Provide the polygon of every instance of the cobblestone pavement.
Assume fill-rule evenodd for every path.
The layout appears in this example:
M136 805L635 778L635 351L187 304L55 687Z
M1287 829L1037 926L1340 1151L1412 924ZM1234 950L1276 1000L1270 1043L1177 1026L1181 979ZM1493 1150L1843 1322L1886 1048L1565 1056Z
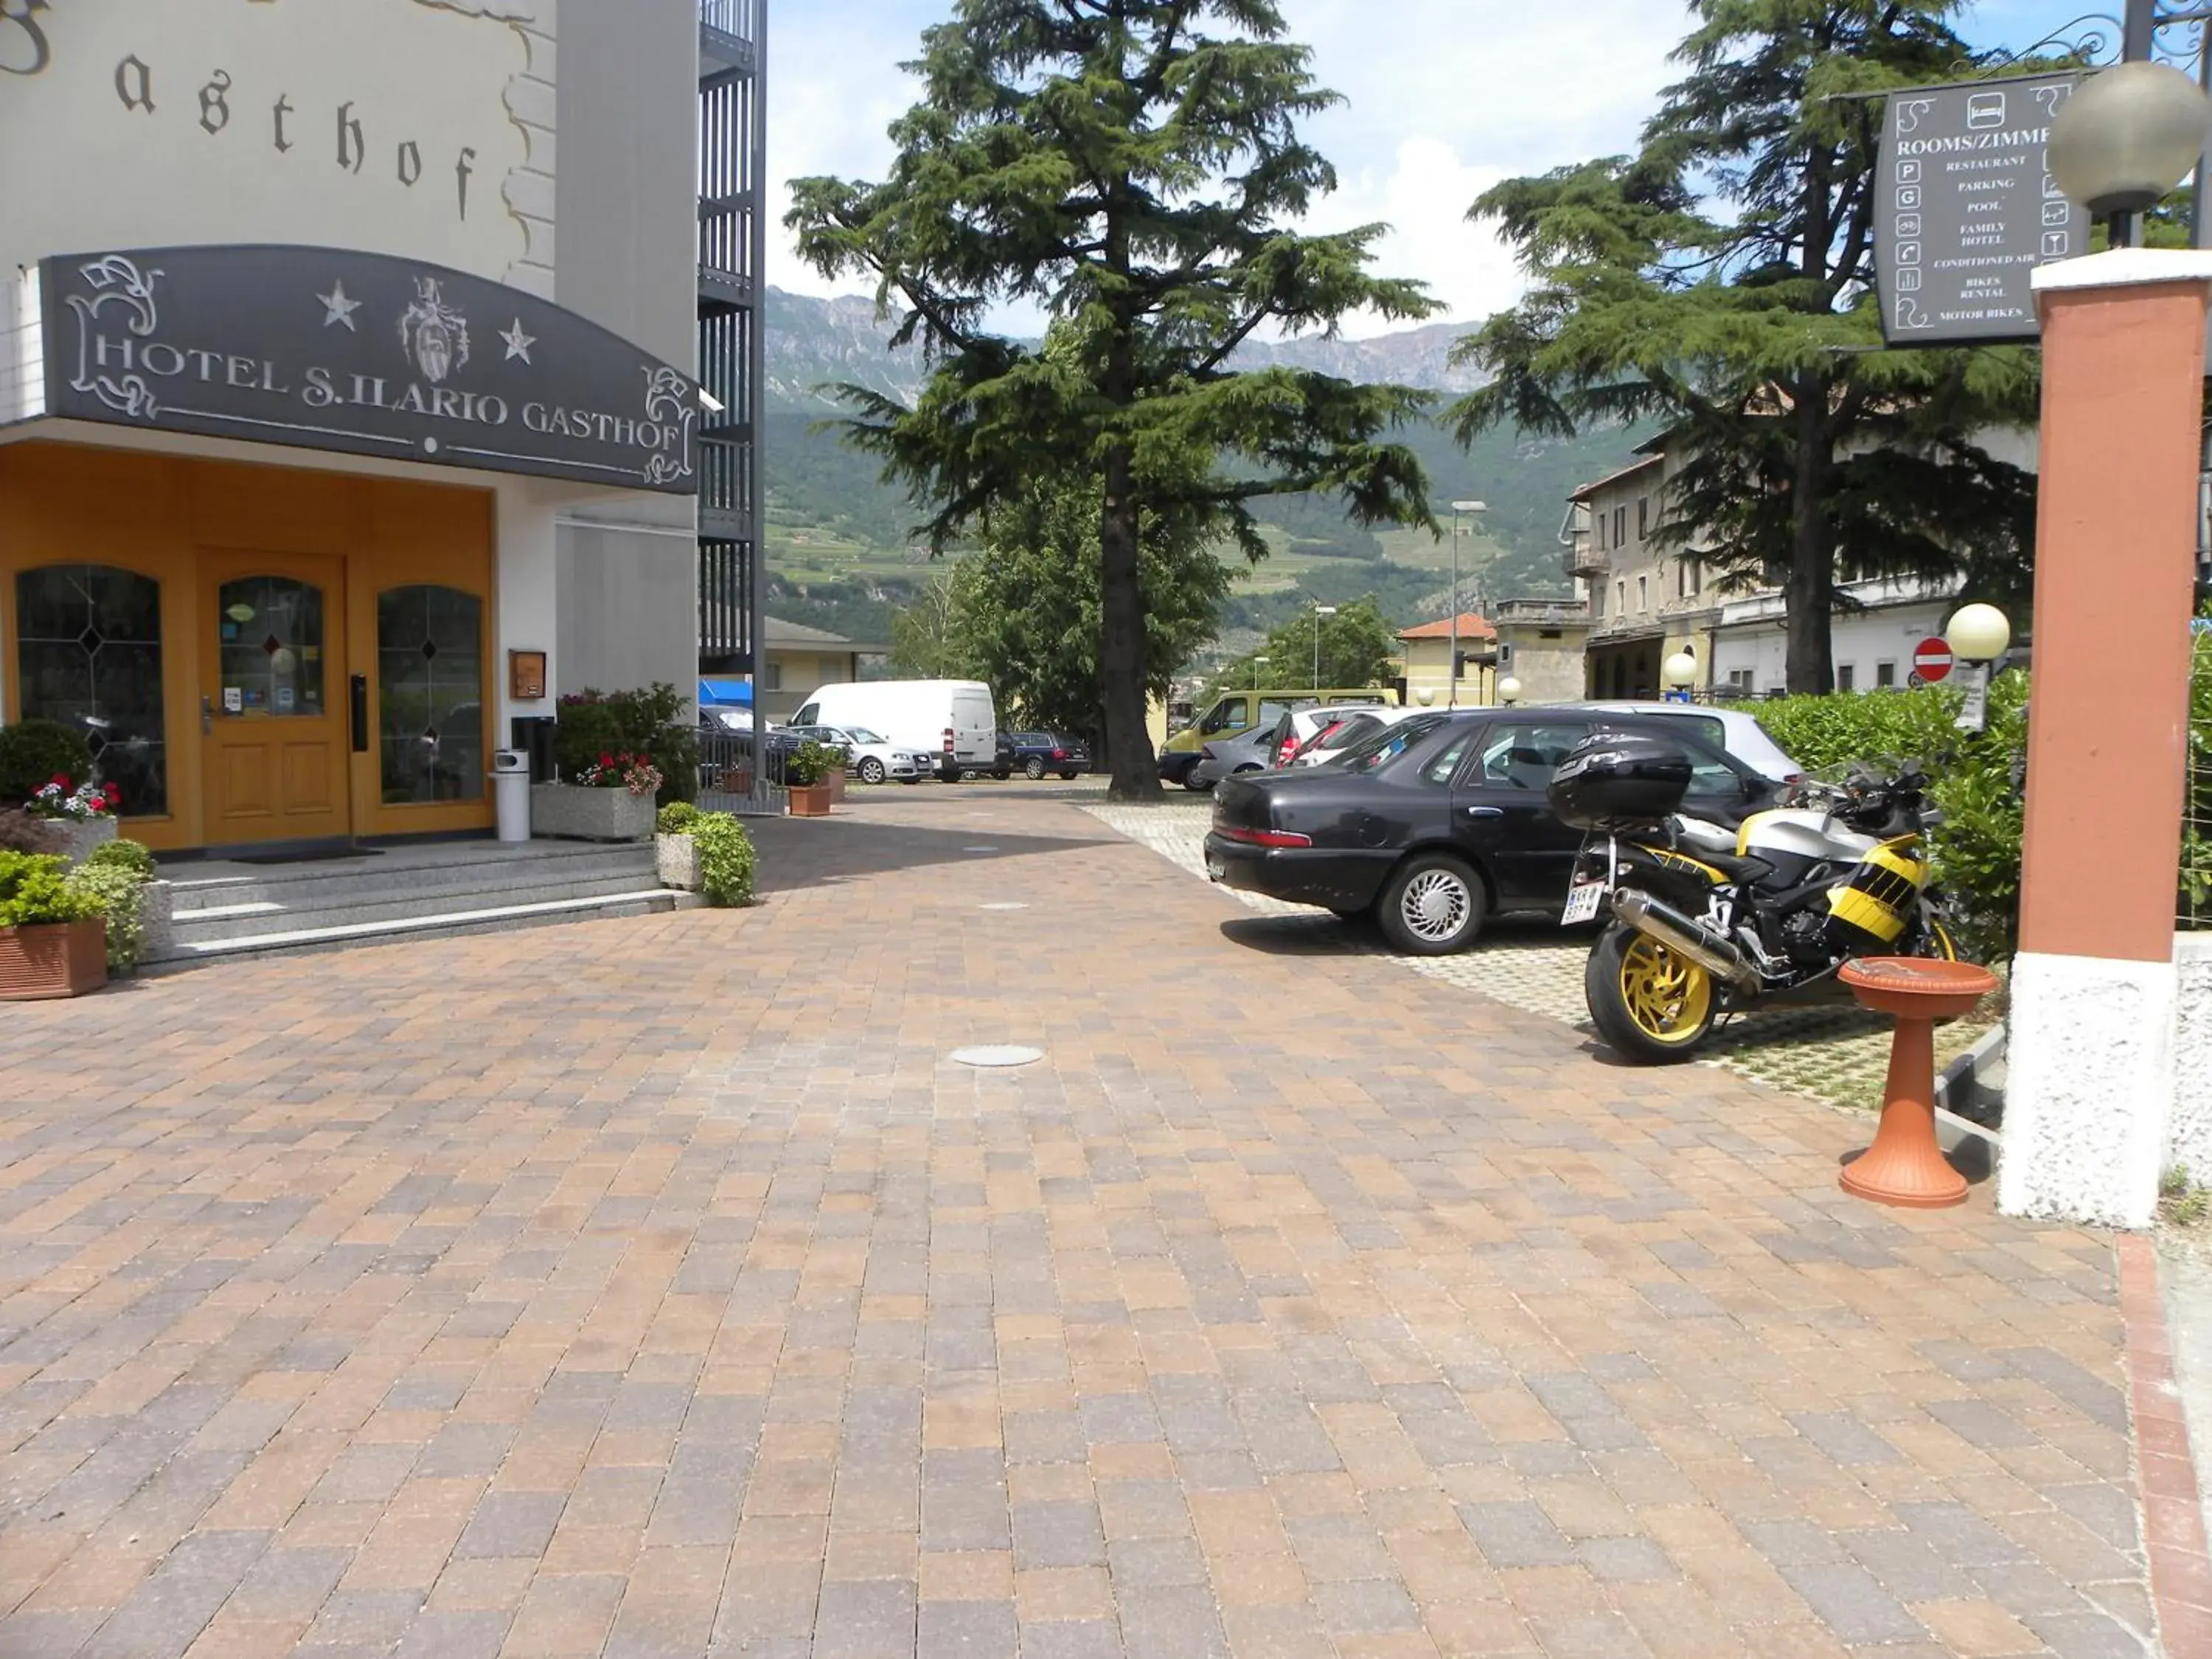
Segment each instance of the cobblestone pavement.
M828 823L762 825L766 904L212 968L0 1015L0 1655L8 1659L583 1659L935 1655L1337 1659L2139 1654L2148 1627L2111 1245L2100 1237L1996 1218L1985 1199L1934 1216L1875 1211L1836 1191L1855 1121L1715 1071L1632 1072L1603 1064L1570 1029L1339 951L1312 954L1068 805L959 790L876 796ZM969 1072L947 1052L974 1042L1034 1043L1047 1059L1015 1072Z
M1307 906L1287 904L1255 894L1229 893L1259 914L1283 918L1285 933L1306 932L1308 949L1373 954L1407 969L1590 1031L1582 980L1590 946L1588 933L1563 937L1556 927L1522 917L1495 921L1477 949L1444 958L1400 957L1389 953L1371 933ZM1890 1045L1889 1024L1848 1006L1778 1010L1723 1024L1714 1035L1703 1063L1844 1107L1872 1110L1881 1104ZM1210 801L1171 799L1166 806L1124 806L1094 799L1085 805L1094 817L1205 880L1203 842L1210 823ZM1990 1029L1986 1019L1950 1023L1937 1031L1938 1066L1966 1050Z

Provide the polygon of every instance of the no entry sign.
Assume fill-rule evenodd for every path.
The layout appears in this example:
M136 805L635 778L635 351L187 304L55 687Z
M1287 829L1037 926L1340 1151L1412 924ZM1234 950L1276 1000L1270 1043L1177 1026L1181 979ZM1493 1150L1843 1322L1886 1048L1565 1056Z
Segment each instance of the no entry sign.
M1932 636L1923 641L1915 649L1913 659L1914 670L1923 682L1932 684L1942 681L1949 676L1954 665L1954 655L1948 642L1941 637Z

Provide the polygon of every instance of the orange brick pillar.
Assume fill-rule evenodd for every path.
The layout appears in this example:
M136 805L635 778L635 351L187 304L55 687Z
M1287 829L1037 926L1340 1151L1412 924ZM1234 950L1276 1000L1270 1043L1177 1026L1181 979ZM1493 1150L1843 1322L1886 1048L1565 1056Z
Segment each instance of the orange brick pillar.
M2137 1228L2152 1221L2175 1089L2174 917L2183 795L2208 291L2212 293L2212 252L2121 250L2045 265L2033 278L2045 328L2033 672L2020 951L2014 963L1999 1205L2008 1212Z

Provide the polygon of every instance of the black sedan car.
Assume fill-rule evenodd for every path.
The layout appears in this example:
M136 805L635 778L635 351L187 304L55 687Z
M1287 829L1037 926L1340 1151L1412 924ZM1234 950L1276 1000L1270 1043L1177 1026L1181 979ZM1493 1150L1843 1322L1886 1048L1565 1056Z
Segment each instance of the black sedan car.
M1445 711L1415 716L1378 732L1327 767L1229 778L1219 786L1205 852L1214 880L1285 901L1321 906L1347 918L1372 915L1392 946L1407 954L1443 955L1470 945L1492 913L1561 912L1583 836L1552 814L1545 793L1553 769L1593 730L1652 732L1688 752L1694 774L1683 812L1729 823L1776 803L1782 787L1721 750L1654 720L1567 708Z

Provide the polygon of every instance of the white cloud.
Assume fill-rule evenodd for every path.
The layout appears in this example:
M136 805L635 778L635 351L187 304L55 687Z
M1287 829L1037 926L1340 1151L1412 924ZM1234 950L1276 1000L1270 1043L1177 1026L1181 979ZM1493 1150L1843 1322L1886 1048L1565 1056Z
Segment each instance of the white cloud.
M1503 178L1632 149L1672 70L1665 58L1687 27L1683 7L1650 0L1577 0L1572 8L1532 0L1282 0L1291 36L1314 46L1316 76L1347 100L1310 124L1310 135L1340 169L1340 191L1316 206L1310 224L1319 230L1380 220L1394 227L1377 262L1383 273L1425 280L1453 319L1475 320L1510 301L1520 289L1516 272L1489 229L1466 222L1463 216L1479 192ZM773 8L770 67L771 173L776 201L769 276L780 286L818 295L856 291L857 278L825 282L799 264L779 226L789 177L817 173L879 177L892 153L883 128L911 100L916 87L896 65L915 53L921 28L948 14L946 0L816 0ZM1347 333L1370 334L1392 325L1365 318L1347 325Z

